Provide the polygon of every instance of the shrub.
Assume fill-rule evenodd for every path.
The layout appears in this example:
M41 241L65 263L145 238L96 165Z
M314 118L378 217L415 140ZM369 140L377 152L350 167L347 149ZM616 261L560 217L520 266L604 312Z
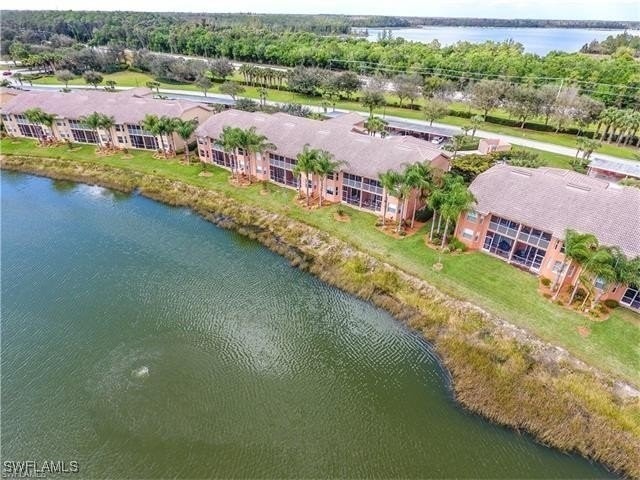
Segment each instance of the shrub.
M552 284L551 279L544 277L542 277L540 281L543 286L548 287Z
M346 213L343 207L339 206L338 206L336 210L336 212L340 217L345 216Z
M433 212L430 208L426 207L416 211L415 220L421 222L426 222L430 220L433 216Z
M450 250L461 251L466 251L467 247L465 244L455 237L450 240L449 245Z
M583 301L586 297L587 296L587 292L586 290L582 288L578 288L578 290L576 292L574 299L574 303L578 303Z
M548 293L544 293L543 296L544 298L549 299L553 296L551 294L547 292Z
M618 307L619 306L619 302L617 300L613 299L607 299L603 301L603 303L606 307L610 309L614 309Z

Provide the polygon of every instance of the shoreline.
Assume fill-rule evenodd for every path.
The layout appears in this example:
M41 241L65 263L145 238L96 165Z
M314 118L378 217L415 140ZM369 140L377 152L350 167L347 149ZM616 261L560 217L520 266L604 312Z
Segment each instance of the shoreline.
M189 208L214 224L251 238L284 257L294 266L308 271L327 283L380 307L424 337L434 349L451 379L452 396L463 407L496 423L527 432L537 441L564 451L573 452L602 463L622 474L640 478L640 426L637 421L640 399L632 394L624 394L625 384L610 378L573 357L565 351L547 343L468 302L452 298L426 282L380 260L322 231L281 214L272 213L228 197L223 193L154 175L131 172L115 167L36 157L1 156L2 169L59 179L99 185L123 192L136 193L166 204Z

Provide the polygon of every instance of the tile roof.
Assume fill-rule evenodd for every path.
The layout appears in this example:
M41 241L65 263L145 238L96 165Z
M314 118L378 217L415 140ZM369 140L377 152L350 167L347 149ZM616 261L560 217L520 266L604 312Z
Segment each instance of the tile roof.
M470 189L476 199L476 210L483 214L493 214L549 232L555 237L563 240L566 229L573 229L581 232L594 234L602 244L620 247L627 256L634 257L640 255L640 189L622 186L571 171L546 167L534 169L513 167L506 165L496 165L480 175L472 182Z
M276 153L294 159L307 143L312 147L326 150L333 154L335 160L345 162L344 171L377 179L378 174L390 169L398 169L407 164L434 160L438 158L448 158L448 155L427 142L411 137L390 136L385 138L375 137L351 131L351 122L333 120L323 121L293 116L282 113L268 114L247 112L236 110L227 110L211 117L197 128L196 135L217 138L225 125L243 128L256 127L257 131L268 138L270 142L276 145Z
M618 160L598 158L596 157L590 162L589 167L595 168L631 177L640 178L640 161L624 160Z
M109 92L97 90L74 90L68 93L44 91L29 91L23 92L6 102L2 107L2 113L20 114L31 108L39 108L60 118L78 119L96 111L114 117L116 123L139 123L148 114L154 114L160 116L180 117L186 112L196 108L211 110L203 105L183 100L166 100L154 99L150 96L151 90L142 88L113 92Z

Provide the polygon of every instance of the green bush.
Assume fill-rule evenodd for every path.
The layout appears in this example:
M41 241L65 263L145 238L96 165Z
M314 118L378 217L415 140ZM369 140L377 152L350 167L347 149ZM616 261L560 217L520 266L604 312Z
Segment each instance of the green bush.
M450 240L449 245L450 250L457 251L461 251L463 252L467 250L467 246L462 242L458 239L454 237Z
M421 209L416 211L416 215L415 217L416 221L421 222L426 222L430 220L433 216L433 211L429 208L425 206L425 207Z
M544 277L542 277L540 281L543 286L548 287L552 284L551 279Z
M606 307L610 309L614 309L618 307L619 306L619 302L617 300L613 299L607 299L603 301L603 303Z

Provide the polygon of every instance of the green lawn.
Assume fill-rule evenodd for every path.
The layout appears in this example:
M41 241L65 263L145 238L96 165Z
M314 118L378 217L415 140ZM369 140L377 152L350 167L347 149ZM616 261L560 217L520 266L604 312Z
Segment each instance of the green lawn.
M479 128L487 131L574 148L577 142L573 135L524 129L484 122ZM286 90L268 89L268 100L286 103L297 103L313 105L321 105L322 98L297 94ZM133 87L144 86L155 78L147 74L128 71L104 75L105 81L110 80L116 81L118 86L129 86ZM640 150L632 147L619 147L605 143L597 152L629 159L637 159ZM378 109L377 113L413 119L423 120L424 116L420 110L411 110L394 106L388 106L383 109ZM168 89L192 91L199 91L194 85L188 83L170 82L161 82L160 89ZM459 126L469 124L469 119L449 115L438 121L452 125ZM351 101L343 100L336 104L337 108L352 110L364 110L363 106L356 100ZM53 76L44 76L33 82L37 84L57 84L60 82ZM246 92L242 95L251 98L259 98L258 89L254 87L246 87ZM478 112L461 103L453 103L452 108L458 111ZM492 116L508 118L508 114L504 111L499 109L491 112ZM394 105L398 103L398 98L393 95L386 95L389 105ZM72 85L87 85L82 78L77 78L68 83ZM215 83L210 92L219 93L219 83ZM236 73L234 79L241 81L241 76ZM420 99L415 103L422 106L424 100Z
M422 278L451 295L469 300L515 324L526 328L545 340L565 348L587 362L640 384L640 316L620 308L605 322L595 322L548 301L537 293L537 279L488 255L477 253L443 256L443 270L437 273L431 268L438 258L438 252L424 246L424 232L398 240L379 232L374 226L376 218L372 215L342 206L350 215L350 222L342 223L334 220L335 206L309 211L298 206L293 200L295 192L268 183L270 194L260 195L260 186L237 188L228 183L228 171L215 167L206 167L214 174L210 177L198 176L202 167L198 165L186 166L175 160L156 160L147 152L133 151L130 159L119 155L97 158L91 146L40 148L31 140L2 139L0 145L4 154L28 155L71 159L81 162L95 162L146 173L160 174L195 185L225 192L235 199L286 215L333 234L355 246ZM581 337L576 329L580 326L587 326L591 331L590 337Z

